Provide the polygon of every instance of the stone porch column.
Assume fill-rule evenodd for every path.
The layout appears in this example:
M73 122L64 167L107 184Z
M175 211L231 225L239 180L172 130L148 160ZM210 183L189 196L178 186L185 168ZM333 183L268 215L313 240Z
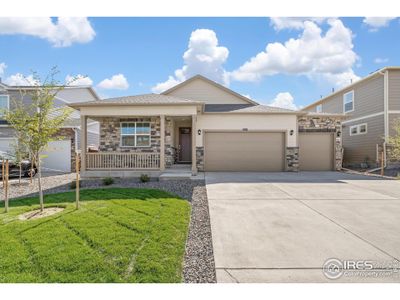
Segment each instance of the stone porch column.
M192 174L193 176L197 175L196 156L196 138L197 130L196 125L197 121L197 117L196 115L192 115L192 155Z
M164 115L160 115L160 170L163 171L165 170L165 117Z
M87 171L86 170L86 161L87 141L87 116L83 115L81 115L81 128L80 134L81 132L80 140L81 138L80 146L81 144L81 172Z

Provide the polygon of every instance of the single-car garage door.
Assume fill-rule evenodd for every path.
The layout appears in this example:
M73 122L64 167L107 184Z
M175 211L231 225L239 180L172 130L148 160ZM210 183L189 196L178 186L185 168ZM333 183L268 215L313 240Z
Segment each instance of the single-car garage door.
M333 152L334 142L333 133L299 133L299 167L300 171L328 171L333 170Z
M64 172L71 172L71 140L61 140L59 141L53 141L48 144L47 150L41 154L45 155L42 161L42 165L43 169L47 171Z
M285 137L284 133L276 132L208 132L205 135L205 152L204 156L205 162L205 171L284 171L284 153Z
M13 145L16 143L16 139L12 138L0 138L0 151L4 152L13 153L14 151Z

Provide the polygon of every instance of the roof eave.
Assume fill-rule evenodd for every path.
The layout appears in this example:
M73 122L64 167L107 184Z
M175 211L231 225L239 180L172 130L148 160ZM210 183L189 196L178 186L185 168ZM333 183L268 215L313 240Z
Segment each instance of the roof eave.
M205 104L202 102L179 103L96 103L96 104L89 102L83 102L79 103L72 103L67 105L73 108L78 109L82 107L98 107L117 106L201 106Z

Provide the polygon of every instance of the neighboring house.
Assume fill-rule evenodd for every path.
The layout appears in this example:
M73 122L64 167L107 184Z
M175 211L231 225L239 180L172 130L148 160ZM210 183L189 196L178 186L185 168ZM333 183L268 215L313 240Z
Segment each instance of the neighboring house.
M151 94L114 98L97 101L69 104L81 112L81 129L87 127L87 118L100 122L100 144L98 153L87 153L87 147L82 146L82 176L135 176L144 172L158 174L178 164L188 164L193 174L198 171L287 171L308 170L332 170L341 168L341 142L339 129L342 115L309 113L295 111L262 105L202 76L197 75L160 94ZM87 137L82 135L81 145L87 145Z
M400 117L400 67L385 67L356 82L325 97L303 108L303 111L329 113L344 113L346 116L346 120L342 122L342 136L344 152L344 166L357 167L367 162L370 167L376 167L380 158L381 149L387 149L384 145L386 138L394 133L393 128L393 122Z
M74 166L75 152L79 149L80 133L80 119L79 112L74 111L61 129L59 135L62 139L50 143L47 152L43 153L47 156L43 159L43 167L48 170L67 172L74 171ZM75 102L100 100L99 98L91 87L81 86L69 86L58 92L53 104L57 107L66 106ZM13 109L14 104L14 100L20 100L22 96L24 104L25 102L28 106L32 101L30 93L35 87L29 86L9 86L0 82L0 109ZM0 151L13 152L13 144L15 144L16 140L14 131L0 113ZM98 146L99 140L99 124L92 120L88 125L88 131L87 136L89 145Z

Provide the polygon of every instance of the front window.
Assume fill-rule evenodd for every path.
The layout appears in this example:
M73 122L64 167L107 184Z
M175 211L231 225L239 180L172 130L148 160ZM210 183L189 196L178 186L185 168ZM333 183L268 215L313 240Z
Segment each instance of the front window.
M322 113L322 104L320 104L316 106L316 112L318 113Z
M0 95L0 117L4 116L5 111L9 109L9 96L7 95Z
M354 110L354 90L343 95L343 103L344 111L345 113L350 112Z
M121 122L121 147L150 147L151 132L151 128L150 123L142 122Z

